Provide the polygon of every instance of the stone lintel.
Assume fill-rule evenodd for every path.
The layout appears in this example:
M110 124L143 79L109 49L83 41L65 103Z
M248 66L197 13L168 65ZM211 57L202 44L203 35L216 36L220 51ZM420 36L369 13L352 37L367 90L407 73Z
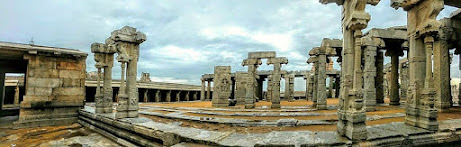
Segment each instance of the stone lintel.
M267 61L267 65L272 64L288 64L288 59L285 57L278 57L274 58L269 58Z
M250 59L246 59L242 62L242 66L255 65L261 65L262 63L261 59L253 58L248 58Z
M265 52L249 52L248 54L248 58L250 59L267 58L275 58L276 56L276 52L274 51L269 51Z

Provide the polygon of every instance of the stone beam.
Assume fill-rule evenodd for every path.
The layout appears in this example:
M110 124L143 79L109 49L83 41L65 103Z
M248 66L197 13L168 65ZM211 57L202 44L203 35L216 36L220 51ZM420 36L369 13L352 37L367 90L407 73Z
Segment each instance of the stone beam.
M248 59L269 58L274 58L276 57L276 53L275 51L271 51L269 52L249 52L248 55Z

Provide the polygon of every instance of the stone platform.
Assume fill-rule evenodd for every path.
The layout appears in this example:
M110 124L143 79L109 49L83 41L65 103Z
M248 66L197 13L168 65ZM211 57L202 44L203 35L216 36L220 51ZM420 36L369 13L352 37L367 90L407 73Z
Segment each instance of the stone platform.
M392 122L404 117L402 113L383 114L390 109L396 109L385 106L378 108L379 111L367 114L367 124L368 138L360 142L353 142L338 135L335 130L336 126L336 119L324 120L323 116L335 118L335 110L316 110L306 106L282 106L282 109L271 109L261 106L256 109L225 108L195 107L194 101L189 103L141 104L140 111L141 117L126 119L114 119L114 113L104 114L95 114L93 107L87 106L79 112L79 122L83 125L92 129L120 143L129 143L142 146L192 146L198 144L208 146L352 146L410 146L443 144L447 145L461 143L461 119L451 119L456 117L449 114L439 121L440 127L439 132L432 132L406 125L401 122ZM168 105L187 105L191 107L174 107Z

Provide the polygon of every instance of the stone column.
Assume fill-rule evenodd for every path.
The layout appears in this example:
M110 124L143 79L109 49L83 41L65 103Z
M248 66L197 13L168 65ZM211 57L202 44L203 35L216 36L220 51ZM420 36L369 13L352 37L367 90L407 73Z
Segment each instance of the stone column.
M245 101L245 107L246 109L250 109L255 107L255 101L256 95L255 97L256 83L256 72L257 66L261 64L261 60L256 58L252 58L250 59L245 59L242 64L244 66L248 66L248 76L246 76L247 80L246 88Z
M434 44L434 50L433 54L434 62L434 70L433 68L434 74L434 87L436 91L435 100L435 107L438 111L443 112L448 112L451 106L451 95L450 88L451 90L450 81L450 55L448 47L448 44L445 37L442 36L438 42L437 40Z
M5 89L4 91L5 87L5 74L4 72L0 72L0 110L4 109L3 108L5 96L5 91L4 93Z
M144 98L143 102L147 103L148 101L148 89L145 89L143 95L143 100Z
M294 93L295 95L294 90L294 74L290 74L289 81L289 101L292 100L290 101L294 101Z
M312 98L313 103L313 107L317 107L318 93L318 62L314 62L313 66L315 67L314 73L313 75L314 79L313 86L313 100Z
M364 76L364 100L365 108L366 112L375 111L376 101L376 86L375 88L376 82L375 80L376 76L376 61L375 61L377 53L377 47L372 39L372 38L371 38L366 37L362 38L363 45L366 46L364 52L365 54L364 59L365 57Z
M206 101L210 101L211 97L211 80L206 81L208 82L207 85L208 83L207 88L206 97Z
M201 86L200 99L202 101L206 100L205 99L205 80L203 79L200 81L202 82Z
M263 98L263 83L265 79L261 77L257 80L257 94L258 100L262 100Z
M304 74L304 79L306 83L305 92L306 101L309 101L309 76L307 73L305 76Z
M344 136L352 140L365 140L367 137L367 132L365 123L366 117L363 105L363 94L362 89L363 85L362 78L362 43L360 39L362 35L361 31L367 27L368 22L371 18L369 14L364 11L367 4L376 5L380 2L378 1L373 1L363 0L359 1L355 0L346 0L342 1L332 0L320 0L320 2L324 4L331 3L337 3L338 5L342 5L342 21L343 43L341 75L341 92L339 100L337 131L339 135Z
M341 78L340 80L340 75L336 75L335 80L335 97L338 98L339 98L341 88L340 90L340 88Z
M289 91L290 93L289 86L289 77L288 73L286 74L283 75L283 76L285 80L285 86L284 99L288 101L290 101L289 98L289 94L290 96Z
M190 91L186 91L185 100L186 101L191 101L189 94L190 94Z
M112 99L113 95L112 84L111 86L112 80L112 66L114 61L113 56L116 51L115 42L108 37L105 44L99 43L93 43L91 46L91 52L94 53L94 59L96 62L95 67L98 68L98 82L97 91L95 97L95 113L112 113L113 109L112 108L113 101ZM104 80L102 91L100 88L100 80ZM104 71L103 79L101 79L101 71L103 67Z
M329 93L329 97L328 95L327 98L333 98L334 97L333 93L334 95L333 90L333 85L334 87L333 82L334 78L331 76L327 77L329 78L329 91L328 89Z
M271 97L272 91L272 77L273 79L272 75L269 75L268 78L267 86L266 101L271 102L272 100L272 95Z
M171 90L167 90L166 97L166 102L171 102L171 95L172 91Z
M269 58L267 62L267 64L273 64L274 68L274 69L271 76L270 75L271 81L270 79L271 83L271 99L272 105L271 103L271 108L280 108L280 90L281 72L281 68L282 64L288 64L288 62L287 58L283 57L277 57L275 58Z
M232 79L231 77L231 94L230 98L234 99L235 97L235 89L236 83L235 78Z
M20 94L19 89L20 91L19 86L19 82L18 80L18 85L16 85L15 89L14 100L14 104L15 106L19 105L19 92Z
M395 50L388 50L385 54L391 56L391 75L389 81L390 87L389 91L390 101L390 105L400 105L399 89L399 85L398 80L399 82L398 75L399 57L399 51L396 51L394 47L393 49Z
M137 72L137 63L139 59L139 45L146 40L146 35L143 33L138 31L134 28L126 26L121 29L113 31L110 38L114 43L116 47L118 55L117 60L122 63L122 71L124 67L126 62L126 89L121 89L121 91L126 90L120 93L119 96L120 100L123 100L122 105L117 108L116 118L129 118L138 117L138 108L139 110L138 101L138 89L136 84ZM126 94L126 100L124 95L120 95L122 94ZM123 72L121 76L124 76Z
M381 104L384 103L384 85L383 87L384 79L384 67L383 63L384 59L384 55L383 50L379 50L378 48L376 59L376 78L375 82L376 96L376 102Z
M235 98L237 102L237 105L243 105L245 104L246 86L247 79L246 77L248 76L247 73L243 72L236 72L235 76L236 82L236 91Z
M155 99L154 97L155 101L156 102L160 102L161 98L160 91L158 88L155 93Z
M180 95L181 97L181 91L179 91L176 93L175 100L177 102L181 101Z
M231 95L230 87L231 85L231 67L229 66L215 66L214 71L214 86L212 102L212 106L215 107L228 107L229 105L229 99Z
M316 68L318 74L317 87L317 99L316 108L319 110L323 110L327 109L326 98L327 98L326 93L326 57L325 48L320 48L319 50L318 61L318 65Z
M197 98L198 92L194 92L193 95L193 101L197 100Z
M406 57L405 59L401 60L399 67L400 85L400 96L401 100L406 100L406 93L408 89L408 61Z

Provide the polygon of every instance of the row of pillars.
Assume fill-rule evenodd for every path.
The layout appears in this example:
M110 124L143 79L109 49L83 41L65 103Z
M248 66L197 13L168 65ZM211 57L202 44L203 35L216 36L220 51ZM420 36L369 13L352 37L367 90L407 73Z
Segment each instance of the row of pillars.
M141 91L143 91L143 102L170 102L189 101L193 101L198 100L198 99L200 92L198 91L186 91L166 90L154 90L146 89L142 90L141 88Z

